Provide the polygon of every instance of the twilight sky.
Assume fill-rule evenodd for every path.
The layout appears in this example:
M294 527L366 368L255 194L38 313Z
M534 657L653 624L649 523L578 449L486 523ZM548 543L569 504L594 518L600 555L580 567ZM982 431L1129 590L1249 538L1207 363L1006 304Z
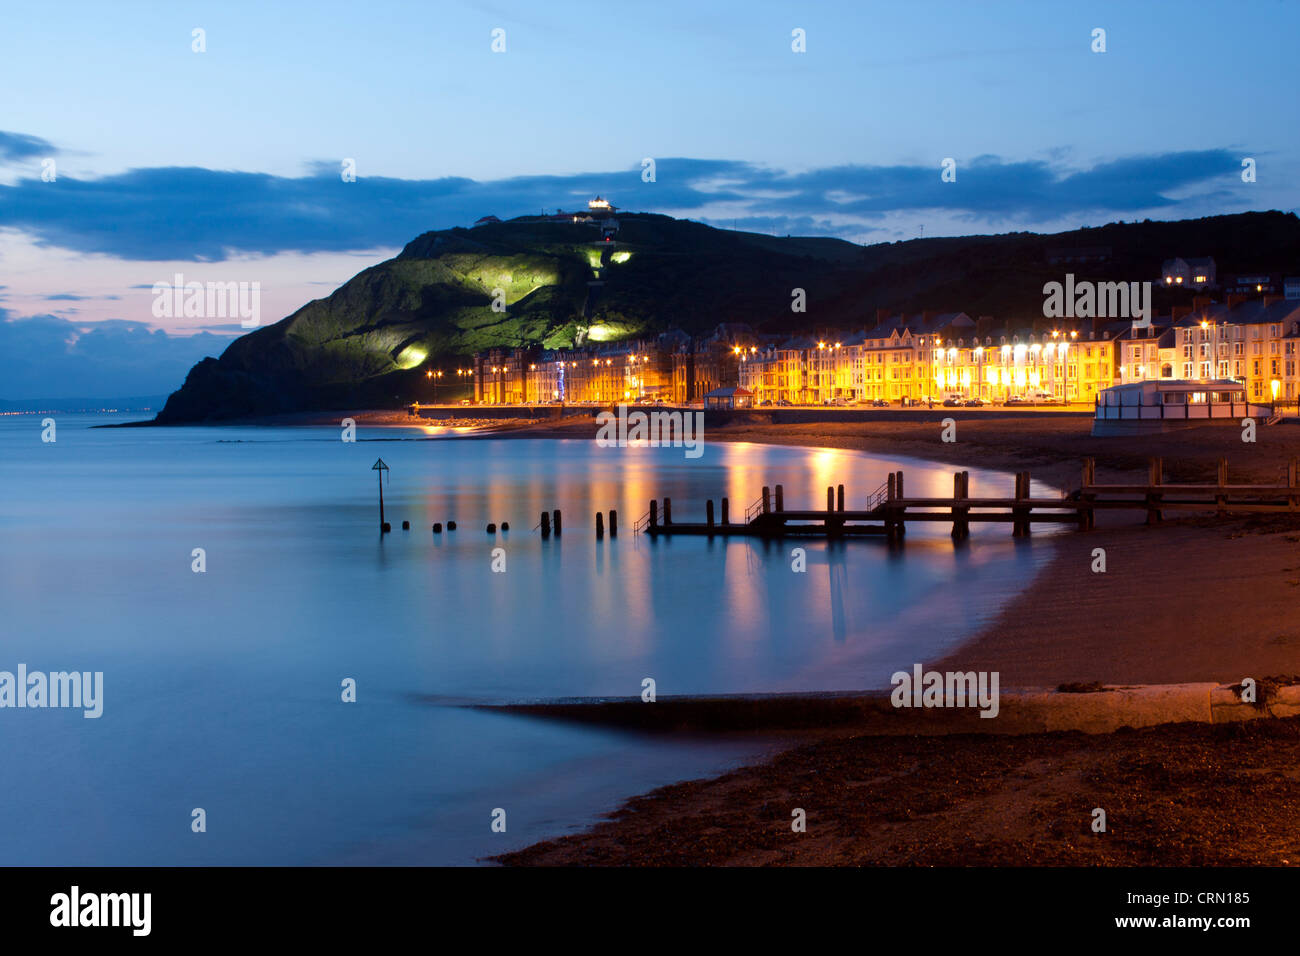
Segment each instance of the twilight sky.
M177 387L193 360L218 352L239 329L231 322L153 318L151 286L171 279L261 282L262 324L276 321L427 230L578 204L598 191L619 205L766 232L841 236L859 242L1024 229L1047 231L1146 217L1167 219L1300 205L1300 140L1292 62L1300 5L1285 0L1227 3L952 3L584 2L280 2L142 3L61 2L58 16L9 17L0 41L0 399L162 393ZM338 172L343 158L355 159L357 182L344 183ZM1241 182L1241 159L1258 162L1257 183ZM941 183L940 163L956 159L957 182ZM642 159L656 160L656 182L641 182ZM806 32L806 53L790 49L795 28ZM505 30L505 53L491 51L494 29ZM1106 53L1091 51L1097 27L1105 29ZM193 52L193 29L205 30L206 52ZM41 179L49 159L57 178Z

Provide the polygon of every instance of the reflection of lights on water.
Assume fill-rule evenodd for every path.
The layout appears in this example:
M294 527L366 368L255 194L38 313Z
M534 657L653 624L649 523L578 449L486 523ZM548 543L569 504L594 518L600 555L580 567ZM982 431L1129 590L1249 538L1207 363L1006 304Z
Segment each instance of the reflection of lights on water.
M469 434L478 432L482 430L482 426L471 425L459 426L431 425L418 426L423 433L430 436L443 436L451 434Z

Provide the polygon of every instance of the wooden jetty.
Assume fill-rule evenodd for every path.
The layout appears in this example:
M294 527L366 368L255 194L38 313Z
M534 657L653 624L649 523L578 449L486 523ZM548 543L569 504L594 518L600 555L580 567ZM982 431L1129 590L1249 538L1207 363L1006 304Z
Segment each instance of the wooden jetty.
M760 497L746 509L743 521L731 522L728 498L720 499L721 520L715 520L714 501L706 501L705 522L674 522L671 499L650 501L648 510L633 526L634 533L656 536L683 535L740 535L766 538L809 537L835 538L880 536L892 541L903 539L908 522L950 522L953 540L969 538L971 523L1010 523L1013 536L1027 537L1033 524L1051 523L1071 525L1080 531L1094 528L1097 509L1124 509L1145 511L1147 524L1159 523L1169 508L1219 513L1300 512L1300 466L1295 458L1290 461L1286 482L1272 485L1229 484L1226 459L1220 459L1215 483L1167 484L1163 479L1163 459L1152 458L1146 484L1105 484L1096 482L1095 460L1085 458L1080 489L1061 497L1032 497L1029 471L1016 473L1011 496L971 497L968 471L955 472L951 497L907 497L902 471L892 472L859 509L845 509L845 485L827 488L825 509L786 509L783 486L763 487Z

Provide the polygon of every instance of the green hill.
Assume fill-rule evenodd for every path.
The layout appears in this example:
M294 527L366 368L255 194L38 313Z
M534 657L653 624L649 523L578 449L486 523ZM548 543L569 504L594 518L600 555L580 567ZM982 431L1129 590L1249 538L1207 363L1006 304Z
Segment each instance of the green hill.
M1027 233L930 239L864 246L829 238L781 237L723 230L655 214L621 214L617 242L601 243L592 225L524 218L476 227L429 232L412 240L398 256L363 271L326 298L312 301L287 318L235 340L219 359L206 359L195 366L156 419L161 423L195 422L292 411L396 407L415 398L430 401L425 369L465 367L473 353L493 346L562 346L653 334L672 328L704 333L722 322L743 322L770 332L860 327L874 323L875 309L963 311L1010 320L1041 315L1042 285L1071 271L1081 278L1152 281L1167 257L1213 255L1221 277L1237 272L1300 274L1300 222L1295 215L1269 211L1174 222L1117 223L1053 235ZM1051 250L1107 246L1111 256L1103 263L1066 265L1048 262ZM1190 291L1160 289L1155 296L1158 310L1190 301ZM806 290L807 312L790 311L793 288ZM439 398L457 398L456 383L445 374ZM505 311L491 307L500 292Z

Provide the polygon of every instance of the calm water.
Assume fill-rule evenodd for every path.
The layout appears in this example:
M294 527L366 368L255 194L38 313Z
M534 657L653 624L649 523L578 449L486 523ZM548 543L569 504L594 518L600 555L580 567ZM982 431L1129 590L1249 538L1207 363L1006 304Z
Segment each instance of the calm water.
M104 714L94 721L73 710L0 709L0 864L232 864L461 863L585 826L632 793L749 761L772 744L732 739L673 741L474 711L459 704L566 696L636 696L648 676L661 694L885 688L893 670L932 660L973 633L1050 556L1048 541L1014 542L1004 526L976 526L968 546L954 550L945 525L909 527L906 548L891 553L882 542L806 543L808 573L792 573L788 545L692 538L651 541L630 532L651 497L670 496L677 520L702 520L704 498L728 495L738 518L764 484L784 484L787 507L817 507L830 484L845 482L852 508L896 466L906 469L909 495L951 493L951 469L833 450L710 444L696 461L676 449L603 449L588 441L418 440L419 430L362 430L350 445L333 428L90 429L107 418L58 415L58 442L42 444L39 416L0 416L0 669L104 671ZM384 498L395 532L379 538L374 460L380 456L392 467ZM545 541L530 531L542 509L563 509L565 535ZM594 540L593 512L614 508L621 514L619 539ZM972 471L972 488L1007 488L1011 478ZM490 813L506 808L508 833L490 833ZM356 679L358 703L340 702L340 681ZM207 810L207 833L189 831L194 807ZM491 572L492 547L505 548L506 573ZM192 573L192 549L205 548L207 573ZM450 518L460 529L433 536L429 525ZM512 531L488 537L484 524L505 520Z

